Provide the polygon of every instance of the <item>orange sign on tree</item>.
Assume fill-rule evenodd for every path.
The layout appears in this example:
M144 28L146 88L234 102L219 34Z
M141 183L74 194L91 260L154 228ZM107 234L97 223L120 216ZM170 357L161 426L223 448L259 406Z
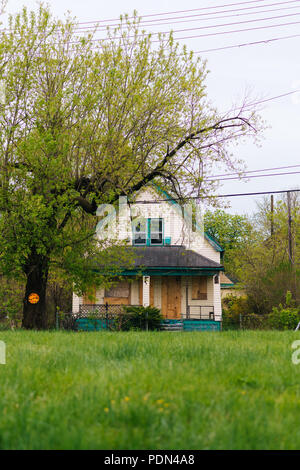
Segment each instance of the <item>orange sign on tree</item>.
M29 303L34 304L38 303L39 301L39 295L36 293L31 293L28 297L28 299Z

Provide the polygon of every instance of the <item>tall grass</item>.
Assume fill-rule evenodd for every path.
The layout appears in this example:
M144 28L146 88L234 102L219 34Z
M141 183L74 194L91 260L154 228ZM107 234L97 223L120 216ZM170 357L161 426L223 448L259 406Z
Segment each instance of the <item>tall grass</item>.
M291 360L293 340L300 339L300 332L252 331L231 331L221 333L143 332L114 333L104 332L79 333L59 332L0 332L0 339L7 344L7 365L0 365L0 449L300 449L300 365L293 365Z

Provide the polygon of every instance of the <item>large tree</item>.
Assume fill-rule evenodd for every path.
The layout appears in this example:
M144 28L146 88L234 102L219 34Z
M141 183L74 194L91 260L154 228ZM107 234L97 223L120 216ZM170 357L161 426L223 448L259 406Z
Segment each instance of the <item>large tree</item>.
M206 68L204 62L174 42L172 35L156 37L153 41L150 35L141 30L137 16L131 21L126 17L120 20L120 25L115 31L108 31L106 40L95 41L96 30L83 35L71 18L61 21L53 18L48 9L41 6L36 13L24 11L10 19L9 27L1 32L0 65L0 77L6 84L6 101L0 112L0 208L1 214L0 265L2 274L27 277L24 298L23 323L24 328L46 328L45 295L49 271L54 267L69 276L78 286L83 278L88 283L93 272L87 265L93 257L102 254L92 236L97 206L101 203L113 203L121 195L131 196L148 183L154 180L179 196L211 194L214 184L205 180L205 175L216 161L235 169L236 163L227 151L227 144L245 135L257 135L258 124L252 107L244 105L221 117L207 100L205 86ZM37 292L41 300L36 304L29 304L28 297L31 292Z
M221 209L217 209L213 211L207 210L204 215L204 225L205 231L217 240L224 250L224 255L223 260L226 271L230 274L235 275L235 260L241 244L245 244L247 240L251 239L252 227L250 220L247 216L235 214L231 214Z
M234 250L231 260L231 267L239 279L248 297L251 308L257 313L269 313L273 307L280 303L284 304L287 291L291 291L293 298L298 306L300 302L300 251L299 247L300 235L300 199L297 192L290 194L291 204L291 216L292 220L291 227L292 256L290 258L289 247L289 237L288 222L289 216L287 199L285 195L274 201L273 211L271 208L270 200L265 198L259 203L257 212L252 218L252 230L248 236L243 237Z

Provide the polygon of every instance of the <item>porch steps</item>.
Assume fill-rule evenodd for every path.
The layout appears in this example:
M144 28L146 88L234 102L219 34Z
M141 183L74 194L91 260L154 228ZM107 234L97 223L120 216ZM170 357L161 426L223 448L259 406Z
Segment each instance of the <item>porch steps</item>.
M183 329L183 321L181 320L176 320L166 319L161 322L161 330L166 331L182 331Z
M166 319L161 322L161 330L166 331L221 331L221 322L219 321L209 320L187 319L182 320L170 319Z

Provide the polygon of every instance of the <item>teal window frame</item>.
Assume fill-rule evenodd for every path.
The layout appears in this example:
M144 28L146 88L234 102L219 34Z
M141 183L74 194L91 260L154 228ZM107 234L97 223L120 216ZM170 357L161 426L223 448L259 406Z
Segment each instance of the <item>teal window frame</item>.
M146 242L144 243L135 243L135 235L136 233L134 223L132 225L132 230L133 236L132 238L134 247L135 246L164 246L164 219L162 218L149 218L144 220L146 220ZM160 243L151 243L151 220L161 220L162 222L162 232L161 230L162 242ZM156 233L161 233L159 232L153 232Z

